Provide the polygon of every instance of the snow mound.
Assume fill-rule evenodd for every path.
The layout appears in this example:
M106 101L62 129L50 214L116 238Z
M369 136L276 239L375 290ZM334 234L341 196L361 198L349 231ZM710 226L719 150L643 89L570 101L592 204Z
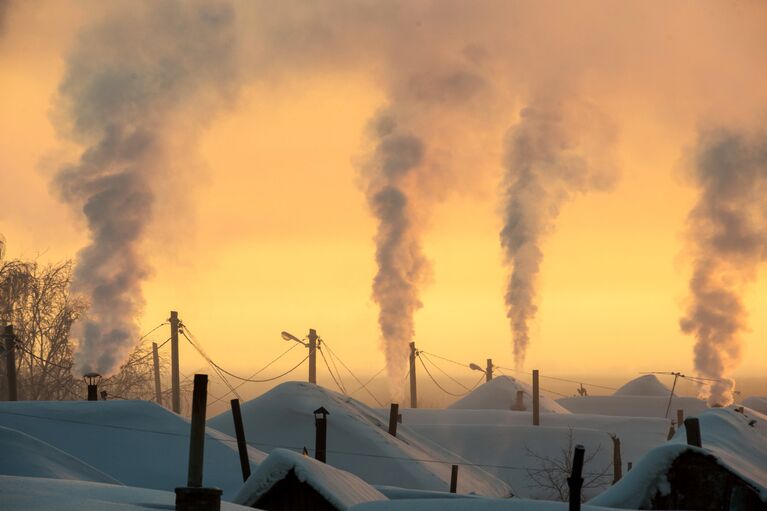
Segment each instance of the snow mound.
M25 432L77 458L127 485L171 491L176 487L186 486L190 427L189 421L151 402L111 400L91 402L87 401L42 402L26 401L0 403L0 425ZM222 488L225 496L234 494L243 483L235 439L209 429L206 434L204 461L204 481L206 485ZM252 461L259 462L265 458L264 454L254 449L249 452Z
M0 474L4 475L76 480L116 484L122 483L61 450L36 438L19 431L10 428L0 427Z
M388 416L385 420L380 413L353 399L309 383L299 382L286 382L255 399L244 403L241 407L247 442L268 451L281 447L299 452L305 447L312 453L315 437L314 410L322 406L329 410L328 421L327 458L328 464L356 475L368 483L415 489L443 491L449 488L451 463L466 464L465 460L435 443L414 433L405 426L400 427L396 438L388 434ZM462 472L458 485L458 492L504 497L510 495L510 488L501 481L479 468L467 466ZM209 420L209 425L226 433L233 433L232 412L228 411Z
M494 378L490 381L483 384L467 395L450 405L447 409L497 409L510 410L516 402L517 392L521 390L524 394L524 403L527 410L532 410L532 387L506 375L502 375ZM540 412L545 413L570 413L566 409L553 400L541 394L540 399Z
M388 500L383 494L354 475L308 457L285 449L274 449L259 466L231 502L251 507L277 483L284 478L292 470L298 480L309 485L337 509L344 510L363 502Z
M641 376L630 381L622 386L614 392L613 396L663 396L667 398L670 394L671 390L661 383L655 374L649 374Z
M2 500L0 507L4 511L142 511L175 510L175 494L170 492L92 482L9 476L0 476L0 493ZM251 511L253 509L221 501L221 511Z
M669 393L665 396L646 396L624 395L602 396L590 396L562 398L556 401L573 414L587 414L642 417L664 417L669 399ZM673 396L669 416L675 418L677 409L683 409L686 417L695 416L709 408L704 401L696 398Z
M703 448L699 449L686 444L686 432L682 427L667 444L660 446L646 454L619 482L603 493L590 501L591 504L628 509L644 508L650 504L650 500L659 490L664 491L668 484L665 475L675 459L687 450L698 450L716 457L719 463L755 487L760 492L762 500L767 500L767 437L750 424L753 419L747 415L736 412L732 409L719 408L707 410L698 416L700 425Z
M767 397L762 397L752 396L743 400L740 404L762 414L767 415Z

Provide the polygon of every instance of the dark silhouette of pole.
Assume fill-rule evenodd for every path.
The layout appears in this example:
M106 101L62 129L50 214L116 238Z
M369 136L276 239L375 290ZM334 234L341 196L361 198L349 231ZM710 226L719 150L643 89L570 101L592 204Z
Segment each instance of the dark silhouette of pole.
M204 374L194 374L194 380L190 437L187 487L176 487L176 511L219 511L222 491L217 488L206 488L202 486L203 480L203 471L207 394L208 376Z
M323 407L321 407L314 411L316 435L315 440L315 459L324 463L326 462L327 448L327 415L330 413Z
M684 422L684 410L682 409L677 409L677 428L681 427Z
M615 435L611 435L613 443L613 469L614 473L613 484L617 483L622 477L622 468L621 447L621 443L620 438Z
M451 476L450 489L450 493L455 493L457 492L458 470L458 465L453 464L451 467Z
M159 360L158 345L154 342L152 343L153 365L154 376L155 394L156 402L161 406L163 405L160 375L160 367Z
M533 409L532 413L533 417L533 425L540 425L540 404L539 371L535 369L532 374L533 396Z
M308 334L309 350L309 382L315 384L316 384L316 355L318 336L315 329L310 329Z
M410 404L411 408L417 408L417 396L416 373L416 358L417 352L414 341L409 343L410 349L409 364L410 396Z
M247 481L251 473L250 469L250 465L241 412L239 399L233 399L230 401L237 442L239 456L243 478L243 481Z
M7 401L18 401L18 396L17 379L15 353L16 339L12 325L5 325L3 333L4 345L6 353L5 363L6 367L7 385L8 389L7 396Z
M486 376L486 382L490 382L493 378L493 363L491 358L487 358L486 372L485 370Z
M396 403L391 403L390 408L389 422L388 433L391 435L396 437L397 433L398 418L399 412L399 405Z
M687 441L688 445L698 447L702 447L702 441L699 422L698 418L691 417L684 420L684 424L686 432Z
M177 311L170 311L171 343L171 366L172 410L177 414L181 413L180 388L179 352L179 320Z
M678 378L684 375L680 374L682 373L676 372L671 373L674 375L674 379L668 402L666 411L664 417L667 418L669 413L670 408L674 394L675 387L677 383Z
M585 450L581 444L575 446L572 464L571 476L567 480L569 491L569 511L579 511L581 507L581 491L583 483L582 471L583 467Z

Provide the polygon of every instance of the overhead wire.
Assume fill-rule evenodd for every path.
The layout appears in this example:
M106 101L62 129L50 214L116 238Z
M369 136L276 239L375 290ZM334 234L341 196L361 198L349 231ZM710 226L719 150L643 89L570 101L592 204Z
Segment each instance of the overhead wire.
M346 370L357 382L380 406L384 406L382 402L368 389L366 385L363 385L359 378L355 375L338 355L336 355L332 348L327 342L323 340L323 344L327 347L331 354L335 356L341 364Z

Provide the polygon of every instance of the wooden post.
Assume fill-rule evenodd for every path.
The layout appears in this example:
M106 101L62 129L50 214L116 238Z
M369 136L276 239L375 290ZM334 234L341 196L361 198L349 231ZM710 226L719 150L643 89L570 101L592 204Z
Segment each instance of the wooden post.
M526 409L524 402L524 391L522 390L517 390L516 395L516 401L513 407L512 406L512 410L517 411L525 411Z
M533 391L533 409L532 413L533 417L533 425L540 425L540 416L539 387L539 372L537 369L533 371L532 377Z
M397 432L397 427L399 415L398 408L399 410L399 405L396 403L391 403L390 408L389 424L388 433L396 438Z
M631 471L633 467L633 463L630 461L628 462L627 463L627 472Z
M5 366L6 364L7 382L8 389L7 398L8 401L18 401L18 396L17 379L15 353L16 338L13 327L12 325L6 325L4 329L3 336L6 355Z
M569 511L579 511L581 507L581 489L583 484L582 471L583 467L585 450L583 445L576 445L574 451L571 475L567 480L569 488Z
M450 493L455 493L457 492L458 470L458 465L453 464L451 467L451 476L450 489Z
M417 397L416 374L416 357L417 351L414 342L410 342L410 352L409 361L410 371L409 375L410 385L410 402L411 408L417 408Z
M684 424L686 431L687 441L688 445L699 447L702 447L702 442L699 421L697 418L691 418L684 419Z
M187 486L192 487L202 487L205 429L208 376L205 374L194 374L194 381L191 430L190 438L189 465Z
M684 422L685 418L684 417L684 410L682 409L677 409L677 428L681 427Z
M176 511L220 511L220 507L222 490L215 488L208 488L202 487L203 477L203 464L208 377L204 374L195 374L193 394L188 473L187 487L175 487Z
M171 366L172 406L173 413L181 414L180 388L179 350L178 340L179 342L179 320L177 311L170 311L171 342Z
M317 344L318 336L315 329L310 329L308 334L309 350L309 382L315 384L316 384L316 356Z
M620 438L615 435L610 435L612 439L613 443L613 471L614 473L613 484L617 483L622 477L622 468L621 449L621 445Z
M239 399L233 399L230 401L236 436L243 481L247 481L251 473L250 468L250 464L244 430Z
M161 384L160 377L160 369L159 358L158 345L153 342L152 345L153 363L154 375L155 397L157 403L161 406L163 405L162 396Z
M486 372L486 382L492 381L493 377L493 363L491 358L487 358Z
M327 415L330 413L323 407L320 408L314 411L316 432L315 443L315 459L324 463L326 462L327 452Z

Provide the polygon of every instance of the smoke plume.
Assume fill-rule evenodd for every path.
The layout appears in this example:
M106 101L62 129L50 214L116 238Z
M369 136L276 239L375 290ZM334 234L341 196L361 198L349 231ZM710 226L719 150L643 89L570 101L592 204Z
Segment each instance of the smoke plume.
M91 242L79 252L71 289L87 298L90 305L86 316L75 325L73 334L78 343L75 358L75 372L97 371L103 374L113 373L138 338L137 318L143 308L142 283L150 273L143 247L156 207L158 185L177 177L171 174L182 154L169 155L171 145L192 141L199 125L221 101L231 94L233 79L233 13L226 5L207 2L168 2L139 4L132 2L114 10L84 33L67 60L67 70L58 92L56 119L63 134L86 147L77 163L62 167L53 182L61 198L84 215ZM193 104L194 114L184 116Z
M505 175L503 179L504 203L503 217L504 223L500 236L506 262L512 267L506 289L505 302L512 333L515 364L522 368L530 338L530 324L537 314L537 283L543 256L542 242L554 228L554 224L562 206L576 194L609 186L614 175L606 157L611 141L606 121L592 108L565 109L558 99L535 100L520 112L520 121L508 131L506 140Z
M732 402L734 383L730 374L739 361L743 333L747 328L747 314L742 297L745 286L756 278L757 267L767 256L767 134L720 128L702 131L699 135L692 162L693 178L699 190L699 197L688 218L688 234L694 259L692 276L689 285L689 301L686 313L680 322L681 330L695 337L694 366L700 376L721 381L702 387L702 395L712 404L726 405Z

